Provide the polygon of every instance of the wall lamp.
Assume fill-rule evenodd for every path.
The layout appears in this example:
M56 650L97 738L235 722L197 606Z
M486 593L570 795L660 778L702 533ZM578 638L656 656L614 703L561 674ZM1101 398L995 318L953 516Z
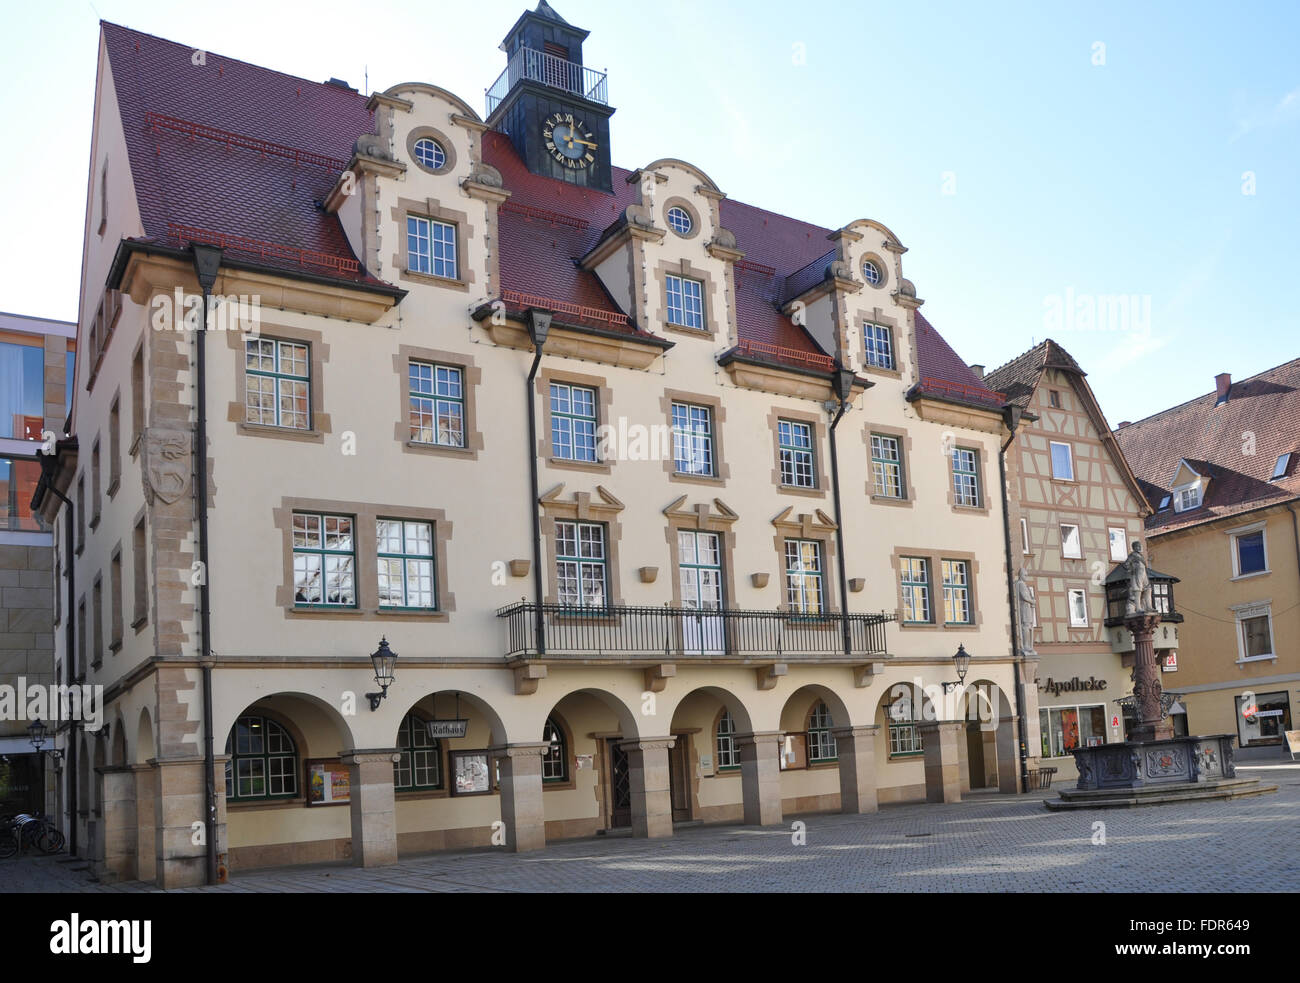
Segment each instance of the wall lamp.
M385 637L382 637L377 650L370 655L375 673L375 681L380 688L379 692L366 693L372 711L376 711L379 707L381 701L386 697L387 691L395 679L394 669L398 655L390 649Z

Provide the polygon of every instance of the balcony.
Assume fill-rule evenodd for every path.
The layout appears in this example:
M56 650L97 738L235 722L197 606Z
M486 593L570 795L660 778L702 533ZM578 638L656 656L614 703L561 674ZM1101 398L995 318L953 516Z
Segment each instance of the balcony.
M546 657L608 657L663 660L699 660L760 658L809 661L877 659L887 657L886 625L894 619L892 614L833 614L810 616L777 611L725 610L698 610L693 608L612 606L586 607L520 601L497 610L497 617L507 621L507 658L537 658L537 618L542 617Z
M607 74L541 51L529 48L519 48L509 60L507 67L490 88L486 89L486 105L488 117L493 113L513 88L521 81L534 81L601 104L608 104Z

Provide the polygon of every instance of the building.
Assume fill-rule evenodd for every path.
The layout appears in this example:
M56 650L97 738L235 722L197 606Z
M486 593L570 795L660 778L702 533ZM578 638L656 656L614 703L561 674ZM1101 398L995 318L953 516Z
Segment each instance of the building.
M321 859L386 864L402 853L491 844L519 850L627 826L638 836L670 836L675 820L775 823L794 811L872 812L880 801L952 801L971 788L1017 789L1016 699L998 472L1003 397L982 384L921 314L899 237L873 218L830 230L729 199L697 165L665 157L629 171L612 164L604 76L582 65L583 33L542 2L506 34L507 69L488 93L488 116L432 83L405 83L366 97L342 83L308 81L103 23L86 225L74 435L99 456L61 454L48 484L77 503L76 647L59 656L106 693L109 740L80 735L81 842L104 876L199 883L217 860L232 869ZM383 671L389 648L399 654L392 684Z
M1071 748L1092 742L1105 743L1126 740L1125 707L1119 700L1132 694L1133 637L1108 611L1105 578L1114 566L1127 558L1132 543L1144 541L1143 522L1150 509L1078 362L1061 346L1050 338L985 376L986 385L1001 391L1025 414L1006 458L1013 560L1023 571L1035 599L1034 650L1026 665L1030 765L1057 768L1062 780L1078 777ZM1157 632L1156 649L1173 649L1177 638L1177 624L1166 620Z
M63 602L55 593L56 578L51 532L41 515L33 513L30 503L42 470L34 455L48 435L62 436L68 413L67 388L75 360L75 324L0 312L0 516L0 620L0 687L14 695L14 713L0 714L0 814L40 811L56 812L54 772L49 754L36 754L27 729L30 724L18 694L55 683L54 650L51 627L56 605Z
M1300 359L1234 383L1228 373L1217 375L1211 392L1137 422L1121 424L1115 435L1142 483L1153 511L1146 524L1155 565L1179 578L1179 608L1186 619L1177 667L1177 688L1191 733L1236 733L1240 748L1280 746L1293 723L1300 678L1300 538L1295 507L1300 491Z

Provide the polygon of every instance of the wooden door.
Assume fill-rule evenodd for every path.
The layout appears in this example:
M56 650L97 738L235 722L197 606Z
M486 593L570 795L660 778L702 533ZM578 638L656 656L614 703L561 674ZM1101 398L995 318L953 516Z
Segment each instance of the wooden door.
M629 827L631 823L631 796L629 763L626 751L619 746L621 739L606 740L608 768L607 799L610 810L610 827L615 828Z
M675 735L675 746L669 750L670 790L672 809L672 821L682 822L692 820L690 772L689 765L690 758L689 735Z

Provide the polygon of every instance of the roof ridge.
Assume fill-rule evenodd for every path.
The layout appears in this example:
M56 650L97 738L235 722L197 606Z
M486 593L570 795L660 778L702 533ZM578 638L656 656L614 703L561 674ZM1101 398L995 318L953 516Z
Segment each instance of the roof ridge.
M1217 398L1217 391L1208 391L1130 423L1121 429L1129 430L1154 420L1158 417L1184 408L1198 401L1212 397ZM1300 356L1259 372L1251 376L1231 382L1234 387L1260 378L1268 374L1292 365L1300 365Z
M1020 354L1015 356L996 368L986 372L986 377L991 376L1005 369L1037 351L1045 346L1052 339L1047 339L1033 346Z
M361 99L369 99L368 95L322 81L315 81L304 76L296 75L210 50L189 45L101 18L100 25L115 28L133 35L149 38L167 45L191 51L202 51L207 55L219 58L226 62L239 64L258 71L305 83L322 89L335 90L341 93L349 93Z

